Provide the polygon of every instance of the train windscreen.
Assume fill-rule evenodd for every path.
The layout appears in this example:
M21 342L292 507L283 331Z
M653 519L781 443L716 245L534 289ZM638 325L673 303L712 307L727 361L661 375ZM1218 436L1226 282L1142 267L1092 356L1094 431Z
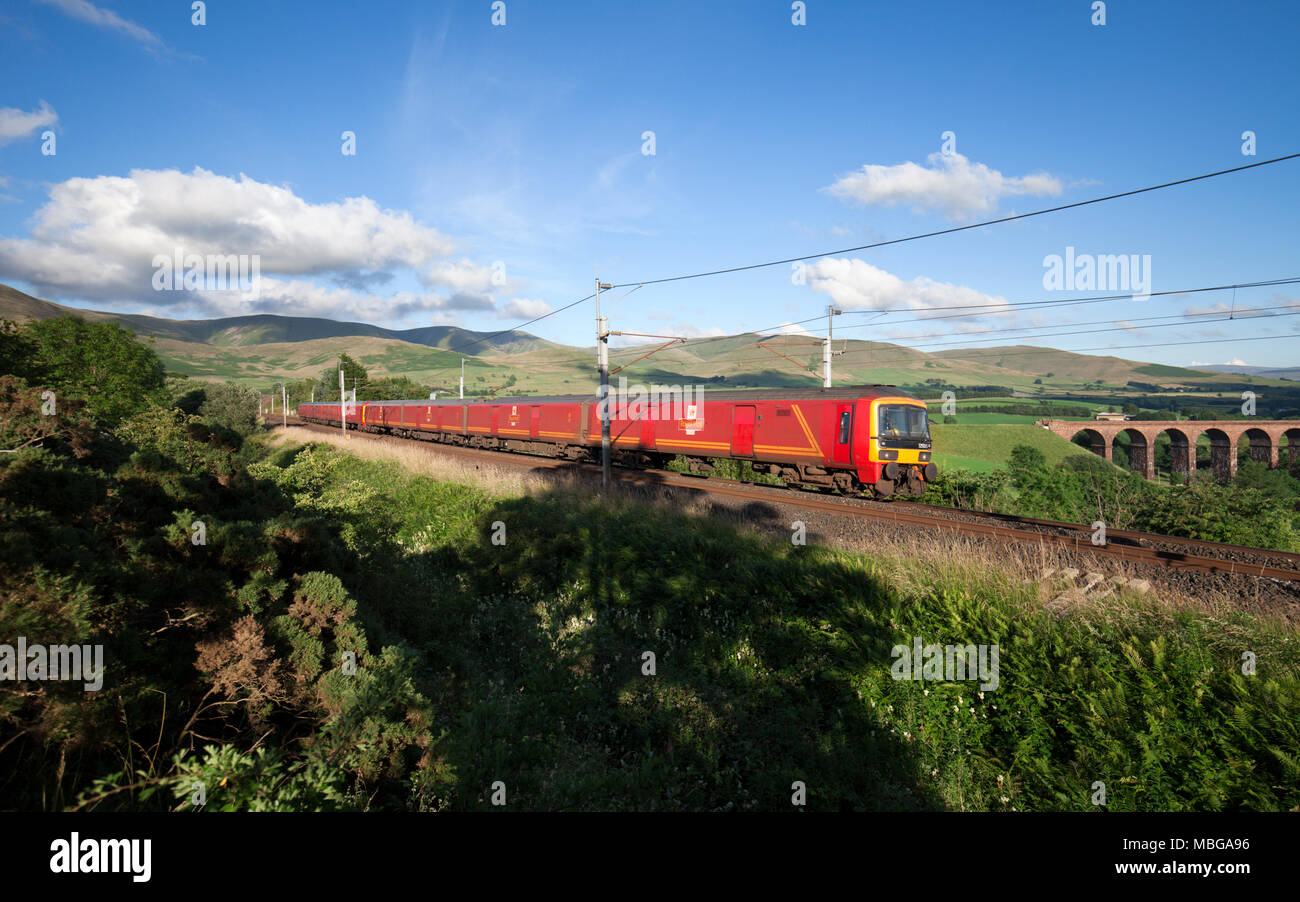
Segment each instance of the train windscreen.
M879 409L880 426L879 431L879 438L891 439L912 440L924 442L930 442L927 412L924 407L905 405L882 405Z

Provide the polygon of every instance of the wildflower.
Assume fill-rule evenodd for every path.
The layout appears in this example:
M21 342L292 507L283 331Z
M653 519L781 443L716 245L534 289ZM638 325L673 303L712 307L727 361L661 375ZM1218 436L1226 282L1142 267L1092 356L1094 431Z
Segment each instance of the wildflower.
M1010 798L1004 795L1000 797L1000 801L1004 804L1008 803Z

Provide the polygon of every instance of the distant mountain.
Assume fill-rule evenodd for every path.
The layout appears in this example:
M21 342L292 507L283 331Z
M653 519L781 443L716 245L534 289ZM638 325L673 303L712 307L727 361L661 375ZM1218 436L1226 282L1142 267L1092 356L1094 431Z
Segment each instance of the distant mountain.
M403 375L441 391L458 389L462 359L454 350L470 356L465 368L466 391L479 392L507 384L521 394L565 394L595 390L595 349L556 344L518 330L495 335L443 325L396 331L370 324L305 317L261 315L187 321L83 310L43 301L0 284L0 317L22 321L72 315L95 321L116 321L149 340L168 370L200 379L231 380L264 388L282 379L314 378L346 352L376 376ZM930 354L910 347L858 338L835 340L834 377L837 384L892 384L902 386L999 386L1018 396L1098 392L1098 379L1111 388L1136 383L1189 388L1225 380L1225 366L1194 369L1024 345L943 350ZM639 360L652 346L611 348L616 376L634 383L669 385L706 384L712 387L793 387L819 384L822 351L813 336L744 333L670 345ZM1256 373L1256 380L1278 373L1300 376L1300 367Z
M1267 367L1243 365L1224 364L1220 365L1200 365L1197 369L1226 373L1247 374L1279 379L1286 379L1294 381L1300 381L1300 367Z
M221 347L242 347L261 344L307 342L321 339L351 337L381 338L455 351L476 356L493 353L510 354L563 347L525 332L511 330L498 335L467 330L452 326L433 326L402 330L392 330L366 323L342 322L321 318L284 316L264 314L212 319L180 320L129 314L119 314L68 307L35 298L6 285L0 285L0 317L20 322L64 316L72 316L88 320L117 322L141 335L186 342L195 342Z

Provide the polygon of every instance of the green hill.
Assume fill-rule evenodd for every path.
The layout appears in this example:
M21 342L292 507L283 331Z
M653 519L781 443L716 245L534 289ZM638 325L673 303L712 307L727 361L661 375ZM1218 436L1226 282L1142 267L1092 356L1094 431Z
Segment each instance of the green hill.
M433 326L402 330L394 330L364 323L335 321L331 319L260 314L212 319L178 320L131 314L119 314L74 308L34 298L9 286L0 285L0 317L20 322L62 316L74 316L89 320L117 322L143 336L237 348L271 344L318 341L322 339L355 337L376 338L446 349L463 347L476 354L496 352L513 353L561 346L524 332L508 330L500 334L470 331L453 326Z
M957 449L960 453L936 450L933 459L941 471L962 468L983 472L990 471L1009 462L1011 449L1020 444L1028 445L1042 451L1049 465L1055 465L1067 456L1092 453L1086 449L1072 443L1039 426L1008 424L965 424L947 425L935 424L930 427L935 449Z
M20 321L70 315L93 321L114 321L151 340L168 369L202 379L226 379L263 387L278 380L313 377L343 351L362 362L374 376L404 376L433 385L453 386L459 375L460 351L474 362L466 387L485 389L514 380L513 394L583 393L596 391L595 348L560 345L518 330L495 334L442 325L396 330L365 323L263 314L202 320L182 320L85 310L48 302L0 284L0 318ZM1147 394L1150 409L1191 401L1214 384L1217 401L1240 392L1235 383L1295 389L1294 384L1255 376L1236 376L1030 346L925 352L885 342L851 339L835 341L834 371L836 384L886 384L921 391L933 399L944 389L955 388L961 401L988 396L965 389L1000 387L1017 402L1043 396L1087 399L1095 403L1120 403L1136 393ZM696 340L666 347L641 360L654 345L611 348L613 375L633 382L737 388L814 387L820 383L821 347L813 336L741 334Z

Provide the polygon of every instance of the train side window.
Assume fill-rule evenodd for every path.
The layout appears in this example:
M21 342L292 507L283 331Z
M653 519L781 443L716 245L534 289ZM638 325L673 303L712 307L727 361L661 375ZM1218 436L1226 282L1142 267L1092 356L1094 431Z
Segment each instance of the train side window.
M845 444L849 443L850 433L851 414L848 410L841 413L839 433L839 438L838 440L840 444Z

